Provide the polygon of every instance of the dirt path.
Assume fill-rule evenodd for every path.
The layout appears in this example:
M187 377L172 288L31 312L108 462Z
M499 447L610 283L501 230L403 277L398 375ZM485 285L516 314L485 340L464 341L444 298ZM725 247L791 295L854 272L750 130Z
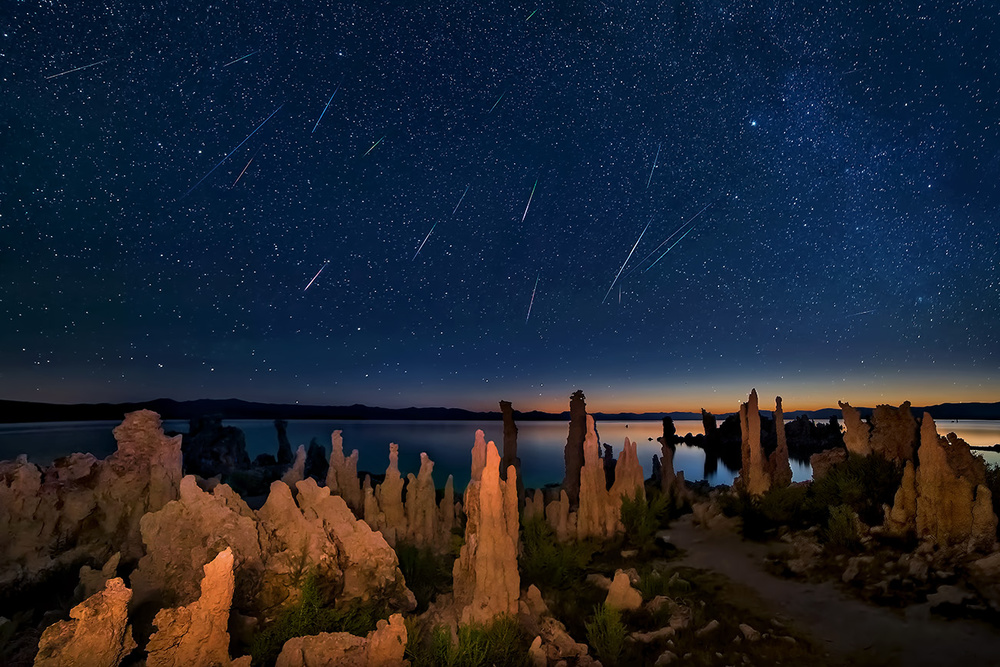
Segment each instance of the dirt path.
M686 552L684 558L675 564L715 571L754 590L773 615L790 621L789 625L812 639L817 647L826 647L825 663L832 664L903 666L920 665L936 666L957 664L1000 665L1000 630L984 623L965 620L950 621L930 615L928 605L914 605L902 611L871 606L838 590L833 582L809 583L776 577L763 569L763 562L769 546L746 541L729 530L695 528L689 515L673 523L665 533L669 541Z

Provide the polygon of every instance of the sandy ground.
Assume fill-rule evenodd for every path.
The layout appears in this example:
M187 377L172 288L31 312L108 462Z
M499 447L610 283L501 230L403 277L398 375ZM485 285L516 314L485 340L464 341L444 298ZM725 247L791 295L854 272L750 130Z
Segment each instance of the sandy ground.
M1000 665L1000 629L981 622L966 620L948 620L931 615L927 604L896 610L869 605L839 590L833 582L811 583L777 577L767 572L763 565L769 545L745 541L730 530L695 527L688 515L673 523L664 536L672 543L686 552L682 560L672 563L716 572L744 585L756 593L765 610L813 641L826 655L817 655L817 664L883 666L940 665Z

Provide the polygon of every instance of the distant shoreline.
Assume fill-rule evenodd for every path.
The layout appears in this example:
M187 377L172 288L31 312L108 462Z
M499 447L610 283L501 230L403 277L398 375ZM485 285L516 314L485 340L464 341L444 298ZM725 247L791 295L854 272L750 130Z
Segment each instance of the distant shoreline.
M122 420L127 413L142 409L154 410L165 420L190 419L206 415L220 415L225 419L294 419L317 420L476 421L502 421L500 411L477 412L458 408L426 407L390 408L373 407L357 404L349 406L319 406L249 402L237 399L207 399L188 401L177 401L170 399L156 399L149 401L128 403L62 404L0 400L0 423ZM994 403L949 403L932 406L910 408L917 415L927 411L937 420L1000 420L1000 402ZM691 412L627 413L597 413L591 413L598 419L620 421L658 421L668 416L675 420L700 420L702 414ZM569 421L569 411L554 413L535 411L522 412L514 410L515 419L521 421ZM811 419L841 418L840 408L825 408L820 410L784 412L785 419L793 419L803 415ZM869 416L873 409L869 407L857 407L863 416ZM715 414L716 419L722 419L734 413Z

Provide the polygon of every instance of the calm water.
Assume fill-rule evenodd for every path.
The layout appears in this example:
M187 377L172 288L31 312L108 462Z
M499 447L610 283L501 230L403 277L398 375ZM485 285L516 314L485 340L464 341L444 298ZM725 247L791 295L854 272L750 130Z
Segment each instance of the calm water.
M289 422L288 435L293 446L308 445L313 437L329 451L331 434L336 428L342 431L346 453L359 449L359 470L383 472L388 463L388 443L399 443L401 469L404 474L418 471L420 452L426 452L435 463L435 482L442 487L448 474L454 474L457 488L464 488L470 476L470 453L476 429L483 429L487 438L502 447L502 424L498 422L416 421L336 421L294 420ZM112 433L117 421L14 424L0 425L0 459L10 459L25 452L34 463L46 465L55 458L77 451L89 452L102 459L116 448ZM567 422L526 422L519 425L518 445L525 485L530 488L561 481L564 473L563 450L567 435ZM639 459L647 477L651 474L652 456L661 450L655 439L662 433L659 421L646 422L599 422L597 426L601 442L611 444L617 457L626 436L637 442ZM675 470L682 471L689 481L706 479L712 484L731 484L735 475L720 462L716 470L705 475L705 454L701 449L679 444L675 456ZM231 420L224 423L244 430L251 460L258 454L277 451L277 434L271 420ZM1000 443L1000 421L938 422L939 433L953 431L972 445L989 445ZM703 433L701 421L675 421L677 434ZM799 481L809 479L812 473L808 465L792 461L793 479ZM185 432L188 425L186 421L165 421L164 428L169 431ZM1000 452L980 452L989 463L1000 463Z

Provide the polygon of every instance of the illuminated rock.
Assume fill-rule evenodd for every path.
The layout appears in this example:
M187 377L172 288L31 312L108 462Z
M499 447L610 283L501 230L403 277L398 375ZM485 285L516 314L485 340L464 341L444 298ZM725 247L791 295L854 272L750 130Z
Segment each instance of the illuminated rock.
M332 493L341 496L356 515L361 517L363 509L363 493L357 470L359 454L357 449L353 450L350 456L344 457L343 442L340 430L334 430L331 439L331 453L326 482Z
M440 537L438 508L436 498L436 491L433 479L433 463L425 453L421 453L421 463L418 475L408 474L407 495L405 506L407 521L405 535L408 542L420 548L433 548L438 546Z
M769 490L771 483L765 467L765 459L761 441L761 432L757 393L754 388L749 395L748 402L741 404L739 415L742 435L741 451L742 455L742 467L739 478L734 484L738 484L748 493L757 497Z
M610 491L611 505L615 508L620 520L620 513L621 501L623 497L645 499L644 473L637 455L637 444L626 438L615 467L615 480Z
M642 594L637 590L632 587L628 574L621 570L617 570L614 578L611 583L605 603L607 606L626 611L632 611L638 609L642 606Z
M296 483L305 478L307 452L304 445L300 445L297 450L294 461L290 469L282 476L281 481L288 485L290 488L294 488Z
M861 419L859 412L848 403L838 401L842 413L845 430L844 439L845 446L848 452L865 456L869 455L872 451L870 444L870 425Z
M896 491L892 508L885 507L885 519L884 524L887 531L891 534L897 536L903 536L914 533L916 527L917 505L917 493L915 468L912 461L907 461L904 467L900 488Z
M230 659L228 625L234 590L234 558L232 550L227 548L203 567L204 576L200 583L200 595L196 601L186 606L160 610L153 621L157 629L150 638L147 647L146 667L191 667L197 665L224 667L232 665L249 666L250 656L234 661Z
M896 408L888 405L879 405L875 408L871 419L872 427L869 439L869 445L872 451L889 460L902 462L912 460L914 456L914 449L918 434L917 423L911 413L909 401Z
M781 396L775 398L776 406L773 415L777 444L775 451L768 457L767 472L770 479L771 488L781 488L786 487L792 482L792 471L790 465L783 414Z
M982 459L972 455L967 443L950 432L946 438L938 436L933 418L925 412L922 419L920 444L917 454L919 464L916 469L916 529L918 537L926 538L941 546L967 543L970 547L983 549L992 546L996 539L997 518L993 511L991 494L985 484L985 466Z
M466 540L453 567L454 597L463 624L473 622L488 623L501 614L516 614L518 609L519 583L517 552L519 525L517 499L516 470L508 468L506 481L500 478L500 456L494 443L486 444L482 430L476 432L473 456L472 478L466 490L464 505L467 517Z
M35 667L72 667L80 665L91 667L116 667L136 647L127 618L127 607L132 594L120 578L113 578L106 582L102 590L89 597L70 611L70 619L52 624L42 633L34 663Z
M600 540L609 539L619 530L620 518L620 495L618 504L612 501L612 497L607 488L604 463L599 454L599 442L593 417L587 414L586 419L587 430L583 449L584 453L584 464L580 471L579 507L576 513L576 539L583 539L592 537Z
M376 629L363 638L345 632L323 633L318 635L294 638L286 641L274 667L399 667L410 664L404 657L407 640L407 634L403 616L394 613L388 620L379 620Z
M570 396L570 420L568 437L564 452L565 468L565 477L563 483L563 489L567 492L571 505L575 507L578 504L581 484L581 471L585 461L585 454L584 450L588 427L585 398L583 392L578 390Z

